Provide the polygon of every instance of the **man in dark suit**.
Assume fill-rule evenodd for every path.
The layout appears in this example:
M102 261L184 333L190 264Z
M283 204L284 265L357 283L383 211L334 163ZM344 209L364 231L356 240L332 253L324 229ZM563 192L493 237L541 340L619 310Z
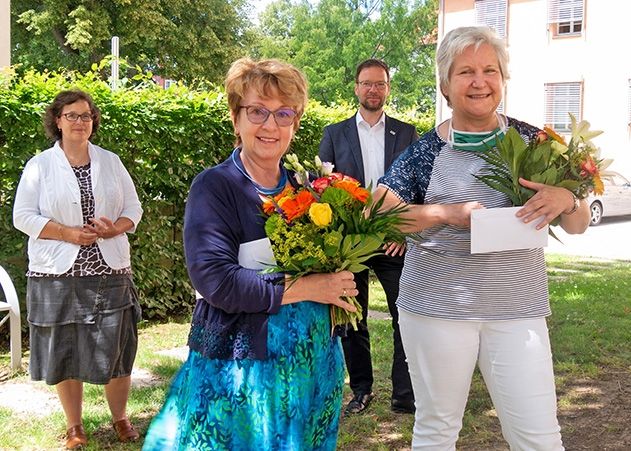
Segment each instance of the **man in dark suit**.
M335 170L358 179L362 186L376 188L377 181L406 147L419 138L414 126L384 115L383 107L390 91L389 67L381 60L370 59L361 63L356 69L355 92L360 104L358 113L347 120L325 127L319 150L320 160L334 163ZM403 413L414 413L414 398L398 324L398 313L395 303L399 290L399 280L403 264L403 255L381 255L371 259L366 263L375 273L385 292L392 320L394 346L391 407L393 411ZM355 276L358 292L357 299L363 309L363 316L356 332L350 329L342 341L353 397L346 409L346 413L358 413L367 408L374 396L372 391L373 379L369 334L367 324L369 275L367 270Z

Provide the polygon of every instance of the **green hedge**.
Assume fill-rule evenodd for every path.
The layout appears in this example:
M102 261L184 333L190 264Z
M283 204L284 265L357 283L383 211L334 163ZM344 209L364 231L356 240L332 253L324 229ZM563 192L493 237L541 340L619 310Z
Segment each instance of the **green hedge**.
M194 176L204 168L224 160L232 150L234 138L224 94L220 88L197 90L178 85L164 90L149 82L147 75L140 76L126 88L112 92L97 73L98 67L86 74L28 72L19 76L11 69L0 74L0 228L0 262L12 276L22 300L24 296L26 261L26 237L12 227L12 209L15 190L25 162L37 152L50 147L51 143L45 136L41 118L46 107L60 90L77 87L91 93L102 114L101 127L93 142L118 154L133 178L144 209L144 215L136 233L130 236L134 273L146 318L163 318L190 313L194 300L184 264L181 236L183 213L189 186ZM349 116L354 110L352 106L325 107L312 102L308 108L292 146L293 151L305 158L316 154L324 126ZM421 133L433 124L430 119L415 119L408 115L404 119L414 122Z

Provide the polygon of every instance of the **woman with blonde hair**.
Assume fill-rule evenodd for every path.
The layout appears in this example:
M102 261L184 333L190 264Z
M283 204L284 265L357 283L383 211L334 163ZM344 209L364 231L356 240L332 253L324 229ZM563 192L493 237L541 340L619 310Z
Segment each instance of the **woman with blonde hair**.
M286 285L284 274L261 274L260 270L273 260L270 242L266 237L261 207L266 196L278 193L295 180L280 163L299 125L307 100L307 85L304 75L293 66L276 60L253 61L247 58L236 61L229 70L225 83L231 117L237 139L236 147L223 163L205 170L196 177L189 192L184 222L184 245L189 276L198 295L188 342L190 354L174 381L164 406L147 433L144 449L327 450L335 450L344 381L344 361L339 337L330 337L329 304L352 310L354 308L340 298L357 294L352 272L306 275Z

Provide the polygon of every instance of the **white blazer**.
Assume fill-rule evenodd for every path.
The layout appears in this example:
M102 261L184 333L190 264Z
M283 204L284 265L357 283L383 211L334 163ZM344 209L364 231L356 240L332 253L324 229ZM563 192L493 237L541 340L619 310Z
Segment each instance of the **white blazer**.
M49 274L62 274L70 269L77 257L80 246L69 242L47 239L39 239L39 235L46 224L51 220L70 227L83 226L83 219L79 186L75 175L58 141L55 145L30 159L25 167L16 192L13 214L14 226L29 236L28 246L29 270ZM134 231L142 216L142 209L132 179L117 155L88 142L88 147L91 163L91 178L95 204L95 218L105 216L114 222L121 217L126 217L134 223L134 227L130 232ZM112 269L120 269L130 266L130 254L128 236L124 233L115 237L96 241L106 262Z

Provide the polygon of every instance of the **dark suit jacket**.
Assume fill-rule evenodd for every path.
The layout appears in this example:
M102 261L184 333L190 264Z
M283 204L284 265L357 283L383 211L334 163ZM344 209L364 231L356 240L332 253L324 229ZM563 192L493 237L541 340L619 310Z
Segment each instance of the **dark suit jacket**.
M365 181L362 155L356 121L356 116L354 115L348 119L325 127L319 150L319 156L321 160L333 163L335 166L334 170L353 177L360 181L361 185L365 187ZM388 169L395 159L411 144L419 138L414 126L385 115L385 139L384 172Z

